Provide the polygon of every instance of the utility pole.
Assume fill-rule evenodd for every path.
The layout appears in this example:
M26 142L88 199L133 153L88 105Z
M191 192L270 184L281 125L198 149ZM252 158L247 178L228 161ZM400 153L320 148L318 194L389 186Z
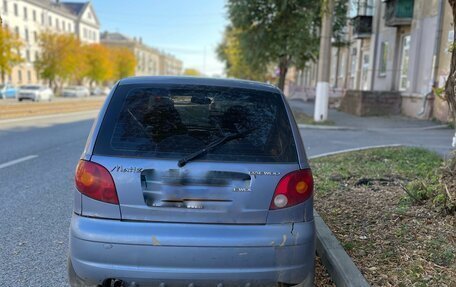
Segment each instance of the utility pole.
M323 10L323 15L321 29L320 47L316 93L316 97L314 115L314 120L317 122L327 120L328 113L329 91L329 85L331 61L331 51L332 29L332 21L334 6L334 0L326 0L322 8Z

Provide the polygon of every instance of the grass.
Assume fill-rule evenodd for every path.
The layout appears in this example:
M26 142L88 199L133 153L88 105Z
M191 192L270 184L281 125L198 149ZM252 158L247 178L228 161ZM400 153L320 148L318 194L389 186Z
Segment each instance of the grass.
M438 154L419 148L406 148L405 147L367 150L311 160L315 183L315 207L349 254L368 279L372 286L456 286L456 237L454 231L456 220L454 213L449 212L448 198L444 187L451 191L455 189L456 175L456 159L444 163Z
M293 114L297 123L299 124L318 125L334 125L335 123L334 121L328 120L318 122L313 119L313 117L303 112L295 110L293 110Z

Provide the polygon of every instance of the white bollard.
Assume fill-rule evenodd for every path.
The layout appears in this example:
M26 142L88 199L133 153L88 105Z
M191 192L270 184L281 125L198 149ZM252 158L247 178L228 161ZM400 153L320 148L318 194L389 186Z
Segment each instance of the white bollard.
M327 120L328 114L329 89L329 83L327 82L319 82L317 83L316 92L316 97L314 115L314 119L316 122L323 121Z

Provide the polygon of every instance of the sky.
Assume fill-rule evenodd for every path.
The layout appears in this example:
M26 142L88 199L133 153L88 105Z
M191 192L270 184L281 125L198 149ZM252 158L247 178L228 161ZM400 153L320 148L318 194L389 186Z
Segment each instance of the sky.
M225 1L220 0L114 0L91 0L101 24L100 31L119 32L131 37L142 37L143 43L175 55L184 62L184 68L194 68L209 76L220 75L224 73L224 65L217 58L215 50L222 39L224 29L228 21L226 16Z

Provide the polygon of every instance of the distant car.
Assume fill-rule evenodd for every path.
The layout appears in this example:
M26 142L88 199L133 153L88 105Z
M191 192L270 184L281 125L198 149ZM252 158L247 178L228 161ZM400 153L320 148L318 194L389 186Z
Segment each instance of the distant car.
M68 86L63 89L62 94L63 97L86 97L90 96L90 91L87 87L81 86Z
M93 96L105 96L109 94L110 90L109 88L105 87L96 87L91 89L90 94Z
M54 95L52 90L48 87L40 85L24 85L20 87L17 98L18 98L18 101L26 100L39 101L51 101Z
M0 84L0 99L15 98L17 97L17 92L18 92L17 88L10 84Z
M70 230L68 270L70 286L195 286L199 287L216 286L313 286L315 250L315 227L313 219L313 178L298 128L283 93L274 86L248 81L175 77L139 77L120 80L109 95L93 128L76 170L73 213Z

